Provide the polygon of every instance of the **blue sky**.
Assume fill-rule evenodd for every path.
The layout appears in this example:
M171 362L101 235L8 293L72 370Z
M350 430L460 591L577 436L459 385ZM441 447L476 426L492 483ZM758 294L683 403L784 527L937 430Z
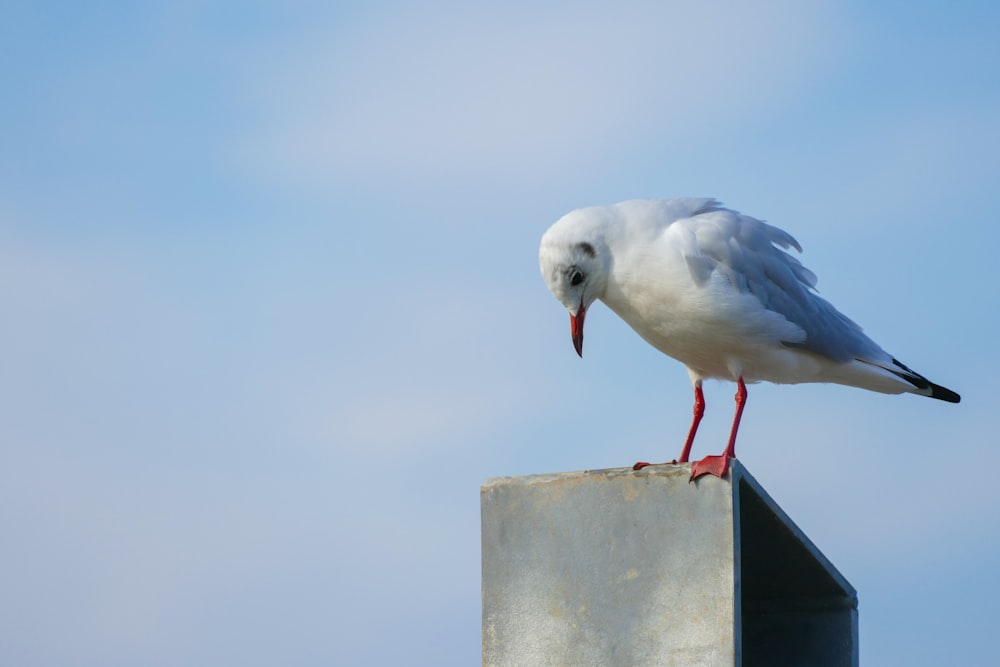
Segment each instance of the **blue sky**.
M537 271L537 241L549 224L571 208L644 196L711 196L795 234L822 293L907 365L964 395L960 406L831 386L751 386L738 452L743 463L860 591L862 658L867 665L984 664L994 659L993 625L1000 614L1000 489L994 482L998 224L1000 217L1000 11L994 3L775 2L461 3L6 3L0 10L0 306L5 315L0 404L0 663L25 665L469 665L480 660L479 484L487 477L618 466L677 455L690 418L691 389L683 366L658 354L600 305L588 316L587 357L574 355L565 312L546 290ZM731 416L732 385L711 383L696 455L720 451Z

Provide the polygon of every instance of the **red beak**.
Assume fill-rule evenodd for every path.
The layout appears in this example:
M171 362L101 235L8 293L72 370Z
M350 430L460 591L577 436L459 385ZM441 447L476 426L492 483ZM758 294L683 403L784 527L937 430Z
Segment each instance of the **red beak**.
M571 333L574 347L578 355L582 358L584 323L585 315L586 311L583 305L581 304L576 315L570 315Z

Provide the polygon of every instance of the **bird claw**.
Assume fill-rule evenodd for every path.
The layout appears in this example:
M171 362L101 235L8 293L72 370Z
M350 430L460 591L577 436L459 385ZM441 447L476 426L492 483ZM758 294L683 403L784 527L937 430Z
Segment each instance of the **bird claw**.
M724 453L721 455L711 455L693 463L691 467L691 475L688 482L694 481L704 475L714 475L720 478L724 478L728 472L730 455Z
M728 472L730 459L735 458L726 453L719 455L713 455L707 456L702 459L691 464L691 474L688 482L692 482L705 475L713 475L720 478L724 478ZM661 464L655 464L647 462L636 462L632 467L633 471L639 471L646 467L654 465L675 465L679 462L675 459Z
M649 466L654 465L675 465L679 462L675 459L675 460L665 462L662 464L654 464L647 462L638 462L633 465L632 468L635 472Z

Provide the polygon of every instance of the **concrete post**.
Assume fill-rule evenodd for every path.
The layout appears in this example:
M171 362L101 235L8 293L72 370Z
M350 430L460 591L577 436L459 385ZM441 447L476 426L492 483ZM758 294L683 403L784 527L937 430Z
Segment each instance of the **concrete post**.
M707 476L689 484L689 465L652 466L637 472L621 469L490 479L482 486L483 628L483 664L488 667L705 665L733 667L803 665L857 667L857 597L851 586L736 460L726 480Z

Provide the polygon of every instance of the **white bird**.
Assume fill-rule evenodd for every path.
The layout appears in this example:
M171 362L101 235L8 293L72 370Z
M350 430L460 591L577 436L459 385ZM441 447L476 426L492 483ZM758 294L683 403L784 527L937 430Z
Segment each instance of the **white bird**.
M910 392L958 404L960 395L926 379L888 354L852 321L815 293L816 276L783 249L802 250L797 241L783 230L727 208L710 198L636 200L575 210L558 220L542 237L539 255L541 273L548 287L569 312L573 345L581 358L585 316L594 301L600 299L652 346L686 365L695 391L694 418L678 461L686 463L705 407L701 383L708 377L737 382L736 410L726 450L719 456L708 456L692 465L692 480L704 474L726 475L730 458L735 456L735 441L746 397L746 383L765 381L777 383L832 382L890 394Z

